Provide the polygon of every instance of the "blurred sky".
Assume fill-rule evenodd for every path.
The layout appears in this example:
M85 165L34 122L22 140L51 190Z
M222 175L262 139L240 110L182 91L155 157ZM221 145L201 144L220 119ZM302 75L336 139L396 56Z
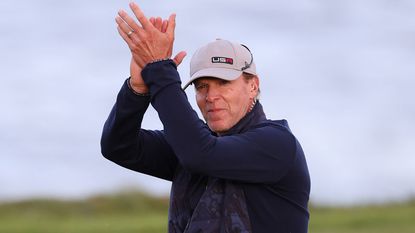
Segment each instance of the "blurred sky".
M233 40L247 45L253 52L260 78L262 93L261 99L268 117L272 119L286 118L305 150L312 179L311 201L318 204L343 205L404 200L415 196L415 0L320 0L194 1L188 0L174 1L148 0L138 2L146 14L167 17L172 12L177 12L176 51L185 50L190 54L179 68L183 80L188 77L190 55L200 46L217 38ZM10 200L40 196L74 198L134 186L157 195L168 195L170 183L124 169L104 159L100 154L99 142L102 126L129 71L130 51L117 33L114 18L120 8L128 9L128 1L55 1L49 0L23 1L1 0L0 8L0 200ZM142 126L151 129L162 129L154 109L150 109ZM194 107L194 90L187 90L189 98Z

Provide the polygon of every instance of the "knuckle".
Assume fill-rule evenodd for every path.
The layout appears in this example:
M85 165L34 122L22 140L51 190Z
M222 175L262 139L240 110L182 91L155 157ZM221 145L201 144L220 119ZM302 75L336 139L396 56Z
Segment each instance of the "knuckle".
M140 15L136 18L140 21L142 21L146 18L145 17L144 15Z

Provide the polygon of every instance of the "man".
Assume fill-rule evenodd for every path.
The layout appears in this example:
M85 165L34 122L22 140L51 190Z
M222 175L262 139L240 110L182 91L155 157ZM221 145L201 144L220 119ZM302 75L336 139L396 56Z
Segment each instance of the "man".
M290 130L285 120L272 121L267 119L257 98L259 91L259 82L252 53L245 46L224 40L217 40L201 48L193 55L190 66L191 79L185 86L194 84L198 106L206 122L201 121L189 103L181 85L180 77L176 69L186 54L181 51L174 59L170 59L174 39L175 15L164 21L159 18L147 19L135 3L131 3L131 8L142 26L140 26L122 10L117 18L119 32L132 51L131 76L123 85L118 95L117 100L105 124L101 141L102 153L108 159L124 167L153 176L172 181L168 223L169 233L197 233L237 232L254 233L307 233L309 215L307 207L310 188L310 180L305 158L300 145ZM158 113L164 127L164 131L154 131L141 129L141 121L150 102Z

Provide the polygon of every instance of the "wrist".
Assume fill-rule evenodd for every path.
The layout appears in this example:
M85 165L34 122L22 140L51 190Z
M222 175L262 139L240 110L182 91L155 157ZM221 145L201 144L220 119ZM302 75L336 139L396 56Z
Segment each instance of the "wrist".
M149 61L151 62L146 63L148 64L146 65L159 62L171 60L171 58L167 57L165 58L156 59Z
M127 81L127 85L130 90L135 94L139 96L150 96L149 90L148 89L145 84L137 85L132 85L131 81L131 77L129 77Z

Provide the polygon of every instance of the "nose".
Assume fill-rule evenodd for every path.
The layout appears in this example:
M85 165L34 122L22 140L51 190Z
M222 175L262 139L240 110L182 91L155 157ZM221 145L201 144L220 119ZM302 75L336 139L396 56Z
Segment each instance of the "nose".
M220 95L220 91L219 88L218 88L214 86L210 86L207 91L206 96L206 101L209 102L213 102L218 99Z

